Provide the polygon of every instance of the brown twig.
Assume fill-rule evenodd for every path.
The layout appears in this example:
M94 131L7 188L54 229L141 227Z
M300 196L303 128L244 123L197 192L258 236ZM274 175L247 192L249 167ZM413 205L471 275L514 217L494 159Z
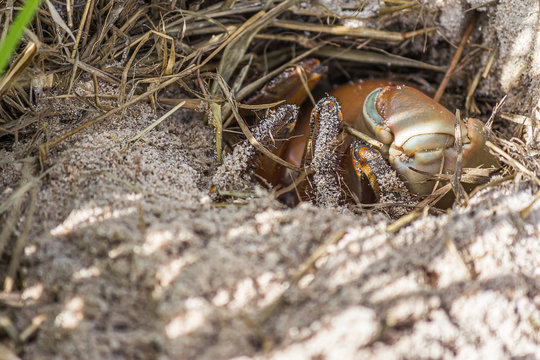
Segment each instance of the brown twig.
M507 163L517 170L522 172L529 176L537 185L540 185L540 179L530 170L524 165L520 162L511 157L510 155L500 148L498 147L490 141L486 141L486 146L493 151L502 157L506 163Z
M325 46L315 51L316 55L328 57L332 59L338 59L368 64L377 64L390 66L418 68L435 71L443 72L445 68L440 66L430 64L400 56L384 53L378 53L370 51L349 49L345 48L338 48L334 46Z
M305 31L320 33L326 33L334 35L343 36L359 37L397 42L405 40L405 36L403 33L365 28L353 28L345 26L335 26L312 24L304 22L285 20L277 20L271 23L271 26L292 30Z
M451 181L454 194L456 198L456 203L459 204L462 199L461 176L462 172L463 152L462 136L461 125L461 118L459 110L456 111L455 136L455 141L454 146L456 151L458 155L457 157L454 175Z
M445 74L433 99L437 102L439 102L445 90L457 64L469 39L476 24L478 17L478 13L474 12L465 31L458 47Z

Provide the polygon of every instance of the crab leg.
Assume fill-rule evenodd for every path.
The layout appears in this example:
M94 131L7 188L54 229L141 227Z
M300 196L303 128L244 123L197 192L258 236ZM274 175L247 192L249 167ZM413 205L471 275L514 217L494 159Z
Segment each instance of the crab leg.
M311 58L303 60L295 67L289 69L273 79L254 96L247 101L251 105L269 103L285 100L289 104L296 104L299 108L308 96L308 91L311 91L317 84L327 69L320 65L320 60ZM297 120L297 125L289 138L277 138L275 153L280 157L298 167L302 167L303 158L307 135L309 131L309 123L308 119L301 118ZM265 179L271 186L281 185L286 186L295 180L298 174L291 171L278 164L267 157L261 156L259 159L259 164L257 168L257 175L261 178ZM287 202L292 205L298 201L292 199ZM301 78L305 78L303 82Z
M256 149L247 139L235 146L233 153L226 156L223 163L218 169L212 180L212 189L214 193L217 190L238 190L243 188L249 186L254 169L257 165L257 161L258 153ZM270 111L265 121L258 125L253 131L253 137L264 146L271 149L275 145L274 138L287 138L293 129L298 115L298 109L296 105L284 105Z
M398 204L405 204L411 206L415 206L418 202L415 196L409 192L404 182L400 179L396 170L390 166L379 151L367 145L358 139L351 146L351 164L354 170L349 175L348 187L359 199L363 203L372 203L376 202ZM387 209L392 217L398 217L404 215L408 210L398 206L389 206Z
M316 202L320 205L326 207L336 207L342 204L344 200L344 194L341 188L341 176L339 172L339 166L340 162L337 149L340 142L340 135L342 124L342 117L341 108L338 101L333 97L326 97L319 101L311 113L311 133L308 144L308 148L307 161L309 161L309 167L314 171L313 180L313 185L316 197Z

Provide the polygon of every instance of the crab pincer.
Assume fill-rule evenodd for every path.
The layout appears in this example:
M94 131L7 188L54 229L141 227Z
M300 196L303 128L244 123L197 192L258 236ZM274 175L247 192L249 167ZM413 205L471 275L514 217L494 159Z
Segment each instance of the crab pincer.
M344 123L340 104L335 97L327 96L319 101L311 113L311 131L307 146L306 162L305 166L313 171L313 178L312 185L316 203L322 206L335 208L343 205L348 197L352 197L356 202L374 202L401 203L412 204L413 200L407 189L396 173L385 160L379 151L360 140L356 140L351 143L352 139L341 132ZM394 216L399 216L405 214L399 209L389 205L389 213Z
M483 124L480 120L469 118L465 121L457 121L455 115L438 103L418 90L405 85L389 85L375 89L369 93L364 102L362 114L362 120L369 133L385 145L382 149L383 154L388 160L392 167L399 172L411 192L421 195L428 195L435 189L436 181L431 179L429 174L454 174L459 153L455 147L455 126L459 123L463 153L463 167L497 168L499 164L495 157L491 155L485 146L485 138L482 132Z

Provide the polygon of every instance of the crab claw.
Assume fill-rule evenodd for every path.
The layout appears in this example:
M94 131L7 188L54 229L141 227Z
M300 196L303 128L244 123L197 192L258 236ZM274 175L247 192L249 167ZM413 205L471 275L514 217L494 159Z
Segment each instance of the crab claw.
M382 150L392 166L398 171L405 180L409 190L420 195L430 194L434 189L434 181L427 181L427 176L421 173L441 174L450 174L455 171L458 154L454 147L456 118L451 112L418 90L404 85L382 87L376 89L367 96L363 108L363 114L366 125L370 131L375 137L386 145ZM498 162L487 150L484 145L485 141L482 131L483 124L478 120L472 118L460 123L463 146L463 167L473 167L480 166L484 167L497 166Z
M383 202L389 205L392 203L413 206L417 205L417 200L415 196L408 191L405 185L398 175L395 169L390 166L379 151L357 139L350 147L351 155L351 164L354 171L347 171L345 179L348 188L355 200L365 203ZM387 210L390 215L396 217L404 215L406 211L402 206L388 206Z
M360 141L355 141L350 148L350 163L353 171L346 171L347 176L346 181L348 187L352 195L356 196L356 200L363 203L370 203L379 201L381 195L381 191L379 187L379 183L375 174L372 169L376 168L380 163L385 164L384 160L380 161L374 160L382 158L381 153Z

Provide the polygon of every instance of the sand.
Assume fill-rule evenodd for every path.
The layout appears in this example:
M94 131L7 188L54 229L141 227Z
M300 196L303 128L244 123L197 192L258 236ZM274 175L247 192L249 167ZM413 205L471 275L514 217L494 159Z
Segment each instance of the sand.
M465 204L455 207L445 214L426 213L393 234L386 228L394 221L381 212L326 209L306 202L290 209L273 199L272 193L252 183L246 198L231 203L213 202L209 192L215 169L213 134L200 113L180 109L137 142L127 141L166 112L153 113L150 104L140 103L71 137L49 151L44 167L53 169L37 185L37 207L21 261L22 288L15 306L7 297L0 299L3 311L21 332L39 315L47 317L36 332L18 349L21 359L237 359L260 358L293 359L343 359L446 358L479 359L540 358L540 204L534 204L526 218L520 213L533 199L539 187L524 176L478 192ZM479 93L496 97L508 91L507 110L536 119L539 96L538 2L515 0L480 8L483 40L488 45L497 38L499 51L491 75L480 84ZM87 103L65 100L42 100L40 105L60 110L63 114L47 122L50 136L58 136L91 118ZM23 165L15 160L24 143L18 143L8 150L0 150L1 204L24 182ZM482 1L448 1L439 16L443 32L450 40L459 40L464 8L480 5ZM540 147L530 126L525 142L532 160ZM77 93L92 92L92 82L84 78L77 83ZM514 123L499 123L500 131L512 132ZM119 90L103 85L100 91L115 94ZM12 349L15 343L3 334L5 346ZM429 2L432 7L442 7L442 0Z

